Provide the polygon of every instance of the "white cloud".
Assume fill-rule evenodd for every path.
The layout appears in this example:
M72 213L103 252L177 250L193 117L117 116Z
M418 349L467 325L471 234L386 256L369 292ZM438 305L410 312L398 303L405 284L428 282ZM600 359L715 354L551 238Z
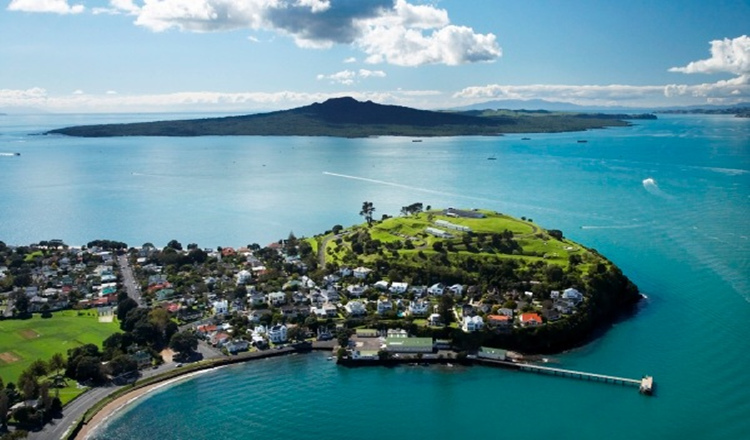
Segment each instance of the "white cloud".
M86 9L82 4L69 5L67 0L11 0L10 4L8 5L7 10L12 11L16 11L42 13L71 14L77 14L81 13Z
M347 70L340 71L329 75L320 74L315 77L319 80L328 80L332 83L336 84L351 85L355 83L360 79L375 78L381 78L386 77L386 72L379 70L374 71L366 69L360 69L359 71Z
M287 109L324 101L330 98L345 96L350 96L362 101L370 100L380 103L406 105L421 108L445 107L444 103L435 103L430 100L441 93L436 91L398 90L390 92L361 92L351 91L344 93L310 93L290 91L282 91L270 93L254 92L223 93L205 91L142 95L106 94L70 94L62 96L50 96L44 88L33 88L25 90L0 89L0 108L30 107L53 112L151 112L174 111L218 111L245 114L260 111Z
M84 91L80 89L78 89L74 91L71 93L74 95L83 95L84 93Z
M704 73L708 74L719 73L731 73L737 75L746 75L750 74L750 37L745 35L732 39L726 38L722 40L715 40L711 41L711 57L707 59L690 62L687 66L681 67L673 67L668 70L672 72L690 73Z
M447 11L428 4L413 5L404 0L359 0L355 1L323 0L110 0L110 8L106 10L97 9L97 12L120 12L135 15L137 25L159 32L175 29L193 32L208 32L241 29L268 30L292 37L298 46L305 48L328 48L336 44L351 45L365 51L368 63L387 63L405 66L415 66L425 64L444 64L451 65L496 60L502 53L493 34L481 34L468 27L451 24Z
M343 62L347 64L356 63L357 61L358 60L354 57L350 57L343 60Z

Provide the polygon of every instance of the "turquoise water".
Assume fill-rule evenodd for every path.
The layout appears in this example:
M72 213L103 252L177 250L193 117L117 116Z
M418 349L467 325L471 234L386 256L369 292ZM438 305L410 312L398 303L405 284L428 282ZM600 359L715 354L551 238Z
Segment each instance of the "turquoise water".
M172 238L205 246L239 246L254 242L264 244L293 232L299 236L361 221L358 212L363 200L373 201L377 214L397 214L400 207L417 201L434 206L483 207L533 219L605 254L635 281L648 298L634 317L615 325L593 343L555 358L564 367L636 378L649 373L657 380L657 397L645 398L633 389L490 369L342 369L314 354L236 366L209 373L156 394L111 423L100 438L283 438L459 438L471 435L556 435L563 438L750 438L750 342L747 324L750 320L750 120L718 116L662 116L656 121L640 121L633 127L574 133L488 138L438 138L416 143L400 138L356 139L309 138L81 139L26 135L46 129L93 120L113 120L124 116L49 116L0 118L0 152L22 152L21 157L0 156L0 240L17 244L59 237L72 245L98 238L113 238L136 246L148 241L163 246ZM152 115L131 115L132 121L153 119Z

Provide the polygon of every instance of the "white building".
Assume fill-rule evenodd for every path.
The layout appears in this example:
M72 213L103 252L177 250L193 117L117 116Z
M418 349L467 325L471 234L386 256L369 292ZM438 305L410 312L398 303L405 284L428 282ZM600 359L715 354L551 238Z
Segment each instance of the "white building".
M270 341L277 344L279 343L283 343L287 341L287 327L282 324L278 324L269 328L267 332L268 337Z
M389 283L389 282L385 280L381 280L374 283L373 287L379 290L384 291L388 289Z
M353 300L348 302L345 307L347 313L353 316L360 316L366 314L366 308L363 302L357 300Z
M429 227L425 228L425 230L428 234L441 238L448 239L453 238L452 234L451 234L446 231L439 229L431 227Z
M437 296L439 296L443 294L445 289L445 285L441 283L436 283L428 288L427 291L430 295Z
M276 306L281 305L286 303L286 295L284 292L278 291L277 292L273 292L268 294L267 296L267 300L268 304L272 306Z
M456 296L462 296L463 294L464 286L460 284L455 284L447 288Z
M403 294L407 292L409 286L408 283L404 282L392 282L389 288L390 292L394 294Z
M237 285L241 285L246 284L250 282L252 278L252 274L250 271L242 269L237 275Z
M213 313L218 315L221 314L227 314L228 312L228 301L226 300L220 300L218 301L214 301L212 306L213 312Z
M353 296L359 297L363 294L365 290L364 286L360 285L351 285L346 288L346 289L349 294Z
M471 317L467 316L464 316L462 324L462 330L466 332L473 332L481 330L484 326L483 320L481 316L475 316Z
M436 220L435 223L436 225L450 229L459 231L464 232L471 232L471 227L456 224L443 220Z
M361 279L365 279L372 271L371 269L363 267L356 267L352 272L353 276L356 278Z
M410 304L408 309L410 314L415 315L423 315L427 314L430 308L430 303L427 301L419 300L417 301L412 301Z
M563 291L562 298L571 301L576 305L580 303L583 299L583 294L574 288L568 288Z
M387 299L378 299L377 302L377 312L378 314L382 314L393 309L393 305L391 301Z

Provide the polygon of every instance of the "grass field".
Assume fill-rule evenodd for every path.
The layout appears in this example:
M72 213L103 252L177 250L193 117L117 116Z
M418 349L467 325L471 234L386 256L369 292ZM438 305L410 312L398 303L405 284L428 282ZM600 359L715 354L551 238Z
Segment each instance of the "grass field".
M27 320L6 320L0 321L0 375L5 383L15 382L22 371L36 359L49 360L54 353L60 353L67 357L67 350L74 347L89 343L95 344L101 347L102 341L113 333L119 330L119 323L115 320L111 322L100 322L95 310L82 311L80 317L77 311L68 310L53 313L52 318L42 319L38 314Z

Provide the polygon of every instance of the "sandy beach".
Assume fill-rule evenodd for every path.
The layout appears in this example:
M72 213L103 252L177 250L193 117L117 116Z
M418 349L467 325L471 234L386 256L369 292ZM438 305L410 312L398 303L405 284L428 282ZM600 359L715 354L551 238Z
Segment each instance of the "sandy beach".
M75 438L81 440L88 438L98 427L105 423L122 410L131 404L153 392L170 386L178 382L182 381L200 374L215 370L222 367L212 368L193 372L149 385L136 389L121 396L108 404L97 413L88 423L84 425Z

